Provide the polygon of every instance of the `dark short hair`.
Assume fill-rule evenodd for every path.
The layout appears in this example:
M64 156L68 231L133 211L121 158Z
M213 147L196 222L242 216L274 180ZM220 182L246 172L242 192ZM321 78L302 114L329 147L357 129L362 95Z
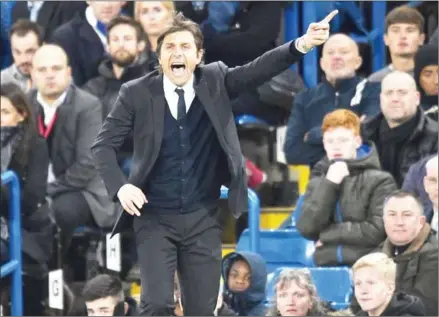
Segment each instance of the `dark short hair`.
M383 205L383 209L384 209L390 199L394 198L398 198L402 199L403 198L410 197L415 200L416 203L420 209L422 216L424 213L424 208L422 203L419 197L416 193L400 189L393 192L389 195L386 198Z
M89 302L103 298L110 297L115 297L122 301L124 300L123 288L121 280L117 277L106 274L101 274L91 279L86 283L82 292L82 295L85 302Z
M124 16L120 15L122 16L117 16L115 17L108 23L107 28L107 38L109 41L109 35L111 30L115 27L119 25L128 25L135 29L136 33L137 41L141 42L139 41L145 40L145 34L143 29L140 23L132 18L127 16Z
M160 56L162 44L165 37L171 34L178 32L187 31L191 33L194 37L197 51L202 50L203 48L203 44L204 38L201 30L198 24L187 18L181 13L179 13L173 17L171 24L157 39L157 45L156 52L158 56Z
M16 35L20 37L25 37L28 33L33 32L37 37L39 46L40 45L42 45L43 39L42 41L43 32L41 28L38 24L27 19L19 19L12 25L9 31L9 39L11 39L12 35Z
M32 108L25 93L24 93L20 87L13 83L6 83L0 85L0 93L1 97L7 98L18 113L25 117L23 121L24 134L19 147L16 154L16 158L21 166L26 166L28 162L29 156L30 140L31 142L32 137L38 133L36 126L33 119L33 115Z
M387 33L390 26L397 23L414 24L418 27L420 33L423 33L425 20L421 13L417 9L404 5L395 8L388 13L385 19L384 28L385 33Z

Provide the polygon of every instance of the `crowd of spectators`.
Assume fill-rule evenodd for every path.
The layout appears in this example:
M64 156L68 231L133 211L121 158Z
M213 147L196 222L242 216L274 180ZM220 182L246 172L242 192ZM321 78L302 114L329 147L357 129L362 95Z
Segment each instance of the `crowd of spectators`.
M425 17L416 9L402 4L390 10L385 18L383 40L389 52L390 62L386 67L366 76L360 75L359 70L367 60L361 54L359 45L346 33L332 34L322 48L319 64L323 75L319 85L299 89L289 110L269 105L257 86L231 100L236 115L244 113L256 115L266 122L287 124L283 149L288 165L309 165L311 174L302 205L293 212L298 213L297 229L303 237L315 242L314 262L319 266L347 266L352 268L354 292L350 309L335 312L327 301L321 300L308 268L284 269L276 282L273 302L266 305L267 266L261 255L248 252L233 252L223 259L222 281L215 314L219 316L295 316L354 315L365 316L438 315L438 40L437 35L425 33ZM21 185L24 315L42 315L47 313L47 273L61 262L73 271L75 260L68 256L75 230L83 226L109 230L116 220L118 206L110 196L93 162L91 147L103 121L110 112L124 83L141 77L159 67L157 40L178 10L199 24L204 35L205 63L222 61L230 67L244 64L277 46L284 4L276 1L253 2L155 1L18 1L10 4L2 2L2 42L8 46L12 61L2 60L1 86L1 172L12 170L18 174ZM123 276L100 274L88 280L76 297L76 315L101 316L136 316L137 301L126 295ZM1 264L9 259L8 205L9 190L1 185ZM249 187L256 189L271 179L269 173L247 157L246 166ZM122 142L118 158L121 167L128 175L133 151L132 135ZM175 315L183 316L184 300L175 272ZM136 256L131 249L126 270L136 270ZM58 248L61 252L54 262Z

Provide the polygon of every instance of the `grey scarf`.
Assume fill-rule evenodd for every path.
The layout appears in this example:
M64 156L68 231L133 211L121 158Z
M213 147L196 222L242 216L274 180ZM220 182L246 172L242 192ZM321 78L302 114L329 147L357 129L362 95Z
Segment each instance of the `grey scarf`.
M1 156L1 171L2 173L6 170L10 163L12 157L22 138L23 134L23 129L22 124L14 127L0 127L0 132L1 132L0 136Z

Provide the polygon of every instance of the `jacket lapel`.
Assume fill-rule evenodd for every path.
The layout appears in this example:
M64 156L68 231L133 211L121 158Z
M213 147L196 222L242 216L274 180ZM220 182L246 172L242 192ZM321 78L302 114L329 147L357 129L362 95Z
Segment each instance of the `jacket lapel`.
M47 27L50 20L54 13L56 8L57 2L47 1L45 1L40 10L38 14L37 21L38 24Z
M219 116L215 107L215 103L213 98L212 98L210 93L209 88L205 79L201 72L201 69L197 69L195 73L196 77L194 87L196 95L204 107L207 114L212 124L222 145L224 137L223 129L219 120Z
M62 131L66 121L67 121L73 108L72 104L74 100L74 87L70 86L68 91L66 97L65 101L61 104L57 110L57 114L56 121L54 128L54 132L53 133L57 136L53 140L51 151L51 157L55 160L54 158L58 157L57 154L60 144L61 139L63 134Z

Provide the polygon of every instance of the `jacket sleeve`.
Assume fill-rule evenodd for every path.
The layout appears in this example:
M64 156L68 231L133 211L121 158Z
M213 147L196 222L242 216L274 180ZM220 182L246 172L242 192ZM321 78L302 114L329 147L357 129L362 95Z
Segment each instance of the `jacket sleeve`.
M339 185L333 183L326 179L326 176L323 169L322 161L313 168L311 178L304 199L302 210L298 218L297 228L303 237L312 240L318 240L321 232L330 224L332 215L337 205L339 193Z
M265 53L251 62L245 65L232 68L228 68L224 63L218 62L220 69L224 72L225 80L225 86L230 99L237 97L241 93L253 88L257 87L268 81L275 76L286 70L294 63L300 60L305 55L296 49L295 40L284 44Z
M281 6L281 2L260 2L254 3L248 13L251 17L251 21L247 30L232 30L228 32L216 33L212 36L205 36L205 46L206 52L215 52L215 55L226 54L231 54L230 47L234 48L232 54L244 59L249 55L254 56L251 52L260 52L270 44L266 42L274 42L279 34L280 28Z
M416 193L419 195L419 190L417 184L417 177L423 177L423 175L420 175L421 170L419 167L419 163L415 163L417 164L412 165L407 173L403 183L402 188L405 191Z
M19 177L23 177L24 181L22 184L21 193L20 197L22 214L27 213L31 213L37 210L38 204L44 202L46 196L49 160L49 155L46 142L37 136L36 139L31 139L32 143L28 155L28 165L23 169L26 170L26 175L16 175ZM8 217L8 210L10 194L9 186L1 184L1 212L3 216Z
M63 48L67 55L69 60L69 66L71 67L73 80L76 85L81 86L85 81L84 75L81 71L81 66L78 60L75 45L77 46L76 37L73 33L69 27L69 24L64 24L55 30L52 35L50 39L51 42L60 46Z
M366 117L372 117L376 115L381 112L380 105L380 99L381 83L375 83L367 82L362 93L362 97L360 103L361 115L366 115Z
M127 135L131 133L133 129L134 111L130 95L129 89L126 85L122 85L117 99L110 113L106 118L98 135L91 148L95 160L96 166L106 186L110 196L115 202L117 199L117 192L127 181L126 177L120 168L118 164L116 153L118 149L122 146Z
M38 137L32 146L32 149L29 156L27 178L26 182L22 189L22 211L36 211L40 203L44 202L46 197L49 160L49 154L46 141Z
M52 183L48 184L48 193L52 196L72 189L83 190L88 184L97 174L97 173L90 148L93 140L96 136L102 123L102 117L101 113L102 109L101 103L93 97L93 99L85 100L81 100L89 105L79 113L77 119L77 133L75 143L75 151L76 155L74 164L69 167L64 174L60 176Z
M369 201L367 212L367 220L356 222L345 222L333 224L321 232L320 239L324 245L326 243L336 244L355 245L367 247L373 247L379 245L385 238L385 232L382 218L383 206L386 197L393 191L397 189L395 182L391 176L386 174L386 178L382 178L380 182L374 185L374 189ZM352 211L353 214L361 214L361 212ZM353 209L357 206L354 205L350 207Z
M412 289L407 291L413 295L418 296L422 301L425 307L426 316L438 316L438 254L437 250L431 250L423 255L421 255L418 261L419 265L415 279L415 281Z
M307 97L306 91L297 95L294 102L287 126L286 138L284 146L284 151L288 164L302 164L307 165L317 163L324 155L324 151L322 147L305 143L304 138L308 128L306 124L304 109L305 98Z

